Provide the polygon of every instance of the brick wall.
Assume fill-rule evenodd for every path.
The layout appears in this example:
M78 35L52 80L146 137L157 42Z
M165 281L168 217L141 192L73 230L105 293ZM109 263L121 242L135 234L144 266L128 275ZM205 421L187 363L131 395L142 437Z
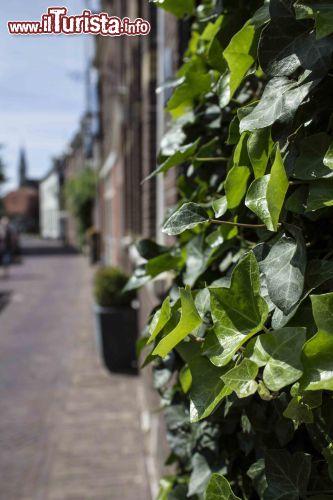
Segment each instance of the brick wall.
M100 139L101 163L99 173L99 195L98 210L102 241L103 260L108 264L119 265L130 271L135 264L130 260L130 247L136 239L143 237L155 239L159 233L157 207L161 204L156 179L141 183L156 167L156 157L162 129L167 127L168 118L164 112L164 101L155 93L160 74L159 70L165 66L166 77L171 77L178 67L182 52L181 48L186 30L180 28L175 18L166 14L162 25L155 5L147 1L133 0L102 0L102 10L121 17L141 17L150 21L152 29L148 37L124 37L116 38L100 37L97 41L95 63L99 76L100 112ZM163 462L168 453L163 418L155 411L159 404L159 398L152 386L151 374L148 368L143 373L144 384L142 397L144 401L147 438L147 449L150 460L149 471L153 486L164 471ZM152 309L160 302L153 283L140 292L140 328L145 324ZM178 203L176 186L177 172L173 170L165 177L162 189L165 209ZM160 39L165 39L165 44L161 47Z
M84 132L82 127L72 140L67 152L59 161L61 161L63 166L63 186L70 180L79 174L83 169L87 167L87 160L84 147ZM78 238L78 231L77 222L71 213L64 192L62 194L66 216L64 221L65 229L64 228L66 242L73 247L77 247L79 243Z

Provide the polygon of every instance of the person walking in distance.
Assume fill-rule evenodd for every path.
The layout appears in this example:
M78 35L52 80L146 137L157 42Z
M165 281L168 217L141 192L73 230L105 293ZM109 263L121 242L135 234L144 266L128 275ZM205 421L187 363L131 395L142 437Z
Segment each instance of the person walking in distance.
M8 217L1 217L0 222L0 264L3 268L3 277L6 278L9 276L9 266L11 262L12 258L12 235Z

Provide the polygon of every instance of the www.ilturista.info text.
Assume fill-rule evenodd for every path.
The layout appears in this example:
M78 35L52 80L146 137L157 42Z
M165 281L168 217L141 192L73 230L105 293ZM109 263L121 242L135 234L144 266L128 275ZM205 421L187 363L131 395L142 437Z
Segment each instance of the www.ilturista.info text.
M68 9L64 7L50 7L46 13L42 15L40 21L8 21L8 30L11 35L62 35L89 34L107 36L130 36L149 35L151 27L149 22L140 18L133 20L127 17L121 19L115 16L110 16L104 12L96 14L89 10L84 10L81 15L75 16L68 15Z

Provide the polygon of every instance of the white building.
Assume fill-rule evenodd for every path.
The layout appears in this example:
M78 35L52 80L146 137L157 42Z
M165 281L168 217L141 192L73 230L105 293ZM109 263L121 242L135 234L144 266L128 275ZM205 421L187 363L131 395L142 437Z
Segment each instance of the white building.
M42 238L59 239L63 237L62 224L61 219L62 215L61 208L61 177L57 168L53 168L44 178L40 183L40 230Z

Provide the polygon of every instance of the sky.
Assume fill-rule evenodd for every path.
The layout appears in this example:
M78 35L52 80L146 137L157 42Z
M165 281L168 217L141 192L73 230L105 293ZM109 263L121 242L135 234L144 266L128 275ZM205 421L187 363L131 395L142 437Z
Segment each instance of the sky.
M4 188L4 193L16 187L19 151L22 146L26 151L30 178L39 178L46 174L52 165L51 159L65 151L71 139L79 127L80 119L85 109L85 94L84 77L90 43L88 36L12 36L7 33L7 20L38 20L51 4L49 0L11 0L2 4L0 22L0 142L3 146L1 154L5 164L8 181ZM80 14L87 4L84 0L64 0L55 4L68 7L70 14ZM93 9L97 8L97 1L91 0L89 5Z

